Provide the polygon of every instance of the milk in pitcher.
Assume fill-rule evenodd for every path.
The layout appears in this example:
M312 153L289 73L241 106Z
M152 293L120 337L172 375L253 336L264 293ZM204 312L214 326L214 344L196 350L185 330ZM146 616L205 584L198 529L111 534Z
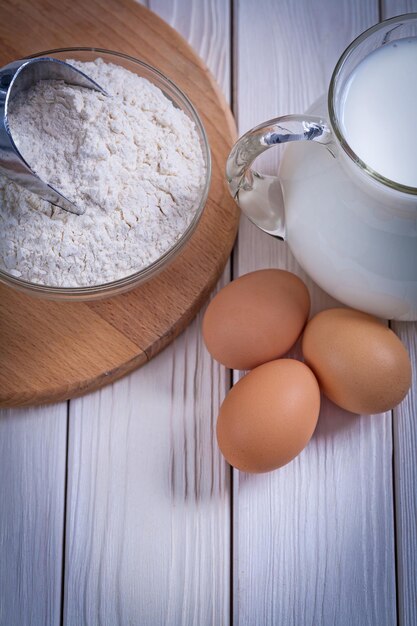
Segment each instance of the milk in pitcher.
M362 173L351 158L335 145L337 159L332 149L312 142L290 143L285 149L280 171L285 207L286 232L292 248L297 251L297 259L314 280L338 299L360 309L369 310L367 303L368 294L372 293L372 312L389 312L390 317L408 319L416 314L403 303L415 299L415 276L417 265L417 213L409 195L395 190L395 183L417 188L417 38L411 37L386 44L372 52L359 63L344 86L340 99L340 109L337 113L340 124L339 132L365 169L372 170L394 184L393 189ZM326 99L322 98L307 112L327 117Z
M340 103L340 111L341 129L349 145L359 158L369 167L386 178L406 186L417 187L417 37L400 39L384 45L369 54L356 68L344 88Z

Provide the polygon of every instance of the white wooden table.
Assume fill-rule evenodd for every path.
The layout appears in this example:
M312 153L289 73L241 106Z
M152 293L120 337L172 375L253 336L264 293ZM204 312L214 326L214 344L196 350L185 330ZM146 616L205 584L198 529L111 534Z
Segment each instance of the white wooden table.
M414 391L393 414L353 417L325 402L318 428L310 445L293 463L269 475L252 476L232 471L219 454L213 433L219 405L231 383L230 373L211 361L200 340L201 313L181 337L147 366L100 392L66 403L33 409L2 411L0 417L0 626L27 626L227 625L244 626L417 626L417 423L415 370ZM209 65L233 107L240 133L271 117L291 112L301 112L325 90L335 61L349 42L360 32L382 18L417 9L417 0L151 0L148 5L183 34ZM221 283L248 271L265 267L285 267L305 277L283 243L278 243L242 220L238 241ZM393 324L408 348L417 371L417 324ZM332 300L309 281L314 311L330 305ZM264 161L264 171L274 171L280 150Z

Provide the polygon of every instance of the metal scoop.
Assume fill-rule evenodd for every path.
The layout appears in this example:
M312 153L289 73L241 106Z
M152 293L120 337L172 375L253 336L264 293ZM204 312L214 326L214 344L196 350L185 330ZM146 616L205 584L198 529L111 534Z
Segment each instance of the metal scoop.
M106 91L99 85L82 72L69 64L54 58L42 57L31 59L17 60L0 69L0 171L12 181L36 194L45 200L65 210L78 215L84 214L86 208L77 206L53 187L44 181L34 172L18 150L12 136L8 121L8 108L11 101L17 94L33 85L38 81L48 79L63 80L67 83L93 89L107 95Z

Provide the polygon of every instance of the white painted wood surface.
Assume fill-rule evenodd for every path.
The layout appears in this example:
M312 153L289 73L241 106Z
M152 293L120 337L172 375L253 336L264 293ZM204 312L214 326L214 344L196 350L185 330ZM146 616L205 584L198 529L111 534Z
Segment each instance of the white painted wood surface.
M392 327L408 348L414 368L413 373L413 390L399 407L394 410L394 422L393 426L395 461L395 496L396 518L397 557L398 577L398 608L401 626L414 626L417 622L417 393L417 323L395 323Z
M417 12L416 0L381 0L381 13L382 11L381 19L387 19L394 16L412 12Z
M230 606L230 470L217 449L214 433L218 407L226 391L229 376L224 369L213 363L203 347L199 331L201 314L182 336L144 368L109 388L70 403L69 472L64 623L68 626L118 626L130 624L145 626L194 624L203 626L229 623ZM151 1L150 6L188 38L206 61L228 95L230 81L230 12L228 4L218 0L196 3L188 1L170 3Z
M32 626L45 625L58 626L60 622L61 604L63 537L64 523L64 496L66 453L67 404L21 410L4 410L0 413L0 626Z
M413 626L417 624L417 323L392 323L393 329L409 349L411 360L414 365L412 391L405 400L393 413L394 469L394 480L396 523L396 536L398 608L399 622L400 626ZM411 12L417 12L417 0L383 0L381 6L382 13L381 18L386 19L393 16Z
M218 453L213 433L218 408L230 382L229 373L212 362L202 345L199 331L201 314L183 335L147 366L109 388L70 403L69 433L67 442L67 404L0 413L0 626L52 625L65 624L69 626L189 625L284 626L394 626L398 617L399 626L417 625L417 425L416 389L393 415L355 417L324 402L319 427L309 447L291 465L271 474L257 477L233 472L233 500L230 469ZM359 32L379 19L378 0L296 0L151 0L147 4L181 32L207 62L228 97L233 92L240 133L274 115L303 111L326 87L332 68L343 48ZM262 267L286 267L306 278L283 243L278 243L243 220L233 262L234 276ZM395 329L409 348L414 364L417 360L417 324L395 324ZM385 16L417 9L417 0L384 0L380 5ZM307 280L312 296L314 311L332 304L332 300ZM279 149L263 158L262 170L273 174L279 159ZM65 542L64 529L67 443L68 452ZM220 284L229 280L228 267ZM234 54L234 67L231 73L231 49Z
M69 442L69 468L65 600L65 624L77 626L96 624L114 626L129 624L218 624L227 622L229 609L229 471L217 452L212 436L217 405L224 390L224 380L219 379L219 368L212 366L207 357L202 357L193 341L188 345L184 336L170 351L172 359L160 354L144 372L139 372L100 392L72 403Z
M310 624L341 625L353 624L387 626L396 624L396 608L391 419L390 415L354 417L324 400L318 427L311 444L292 464L269 475L257 476L234 473L234 625L240 626L281 624L299 626ZM327 89L332 69L344 48L360 32L378 20L378 4L372 0L359 2L323 0L303 3L289 0L238 3L236 30L238 44L235 66L237 100L235 104L240 133L261 122L279 115L302 112ZM262 267L288 268L306 278L284 243L276 242L243 219L234 266L240 274ZM312 297L313 312L331 305L333 301L307 279ZM260 166L262 172L275 173L280 152L264 155Z

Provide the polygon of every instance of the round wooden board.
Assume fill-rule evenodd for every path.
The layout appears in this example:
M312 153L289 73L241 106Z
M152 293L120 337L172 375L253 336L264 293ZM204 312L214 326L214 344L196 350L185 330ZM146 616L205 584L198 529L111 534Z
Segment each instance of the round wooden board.
M225 162L236 135L234 121L227 105L207 68L180 35L153 13L131 0L15 0L3 0L0 4L0 66L20 57L42 50L62 47L83 46L100 47L123 52L148 62L173 80L189 97L198 110L207 131L212 154L212 183L204 214L191 240L169 268L144 285L118 297L90 303L61 303L30 297L0 285L0 406L19 406L46 403L78 396L113 381L148 361L184 329L205 301L220 275L232 248L238 225L238 209L228 193L224 177Z

